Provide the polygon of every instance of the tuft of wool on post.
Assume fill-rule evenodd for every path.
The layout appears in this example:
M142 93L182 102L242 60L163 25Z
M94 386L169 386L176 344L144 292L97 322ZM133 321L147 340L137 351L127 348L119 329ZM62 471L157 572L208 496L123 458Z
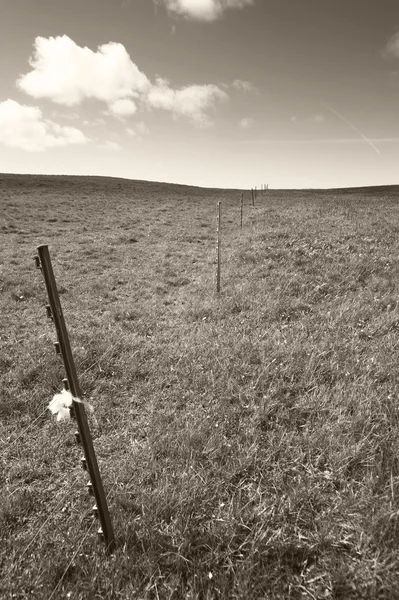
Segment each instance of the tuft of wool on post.
M55 394L51 402L49 403L48 408L53 415L57 414L57 422L66 419L70 419L70 408L74 400L75 401L84 404L89 410L93 411L93 407L88 403L81 400L73 397L70 391L63 390L59 393Z

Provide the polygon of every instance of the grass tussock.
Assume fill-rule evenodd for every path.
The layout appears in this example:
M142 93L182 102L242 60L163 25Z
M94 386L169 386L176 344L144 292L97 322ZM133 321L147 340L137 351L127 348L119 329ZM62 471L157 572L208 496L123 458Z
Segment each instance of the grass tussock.
M110 179L1 176L0 375L1 396L0 453L0 594L2 598L54 598L182 599L315 598L319 599L398 598L399 464L398 363L398 191L389 189L312 192L268 192L252 207L247 194L242 231L239 227L241 193ZM117 538L117 551L108 557L95 534L86 474L79 466L80 451L73 441L74 422L56 422L46 407L62 386L63 368L52 346L56 334L45 316L46 290L31 257L40 243L48 242L84 397L95 409L88 416ZM215 294L216 201L224 201L222 294Z

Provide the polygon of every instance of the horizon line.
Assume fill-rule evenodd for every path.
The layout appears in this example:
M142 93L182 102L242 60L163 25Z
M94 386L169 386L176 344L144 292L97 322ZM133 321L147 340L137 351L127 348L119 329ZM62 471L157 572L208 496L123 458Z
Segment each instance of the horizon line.
M160 181L143 179L131 178L124 176L89 174L53 173L34 173L0 172L0 177L13 175L14 176L39 177L67 177L86 178L117 179L127 181L135 181L152 184L160 184L185 187L190 187L202 189L217 190L226 191L226 190L243 192L244 191L250 192L252 188L257 190L260 195L262 188L256 186L250 187L229 187L207 186L195 184L184 183L180 183L169 181ZM288 191L305 191L309 190L314 191L320 190L327 191L341 190L362 189L388 187L399 187L399 181L396 183L384 183L364 185L358 185L336 186L327 185L323 187L269 187L263 191L267 195L268 192Z

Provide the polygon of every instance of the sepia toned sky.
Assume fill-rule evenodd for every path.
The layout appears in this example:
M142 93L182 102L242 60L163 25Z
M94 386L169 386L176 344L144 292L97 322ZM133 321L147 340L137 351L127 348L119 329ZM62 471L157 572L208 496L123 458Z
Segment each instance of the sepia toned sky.
M335 187L399 183L399 1L391 0L193 0L0 0L0 172L104 175L207 186L248 188L266 183L273 188Z

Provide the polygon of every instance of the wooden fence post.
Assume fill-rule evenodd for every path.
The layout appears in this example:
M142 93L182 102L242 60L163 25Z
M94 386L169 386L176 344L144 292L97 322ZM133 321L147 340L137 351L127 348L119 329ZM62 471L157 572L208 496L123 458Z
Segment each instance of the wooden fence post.
M242 191L241 195L240 206L240 226L242 229L243 223L243 199L244 195Z
M221 213L222 213L220 200L217 205L218 209L217 224L217 292L220 293L221 273Z
M115 547L115 540L111 521L93 444L85 410L83 403L73 401L73 413L76 419L79 431L75 438L82 444L84 455L82 463L89 473L90 479L88 490L93 492L96 502L98 515L100 520L101 526L98 532L105 542L107 551L111 552ZM35 257L36 265L42 270L46 286L51 316L56 329L60 351L64 364L67 378L64 382L64 388L68 388L74 398L80 399L82 395L80 387L61 305L47 245L38 246L39 257Z

